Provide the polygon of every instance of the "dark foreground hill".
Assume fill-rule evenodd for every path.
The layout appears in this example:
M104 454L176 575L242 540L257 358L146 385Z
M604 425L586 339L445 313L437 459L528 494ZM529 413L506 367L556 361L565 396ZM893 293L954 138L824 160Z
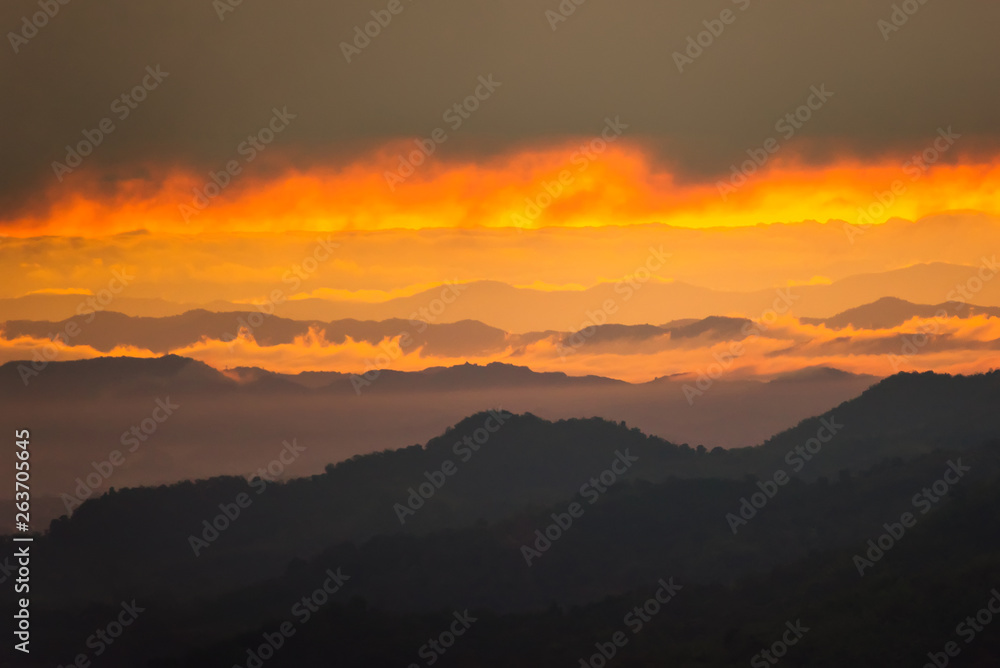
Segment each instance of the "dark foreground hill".
M362 543L333 546L310 559L294 559L274 578L218 596L203 589L213 572L176 587L192 591L142 593L123 581L123 563L104 569L77 554L75 577L104 581L106 595L88 605L61 605L56 594L66 581L40 585L52 599L33 609L38 627L50 630L41 658L55 664L87 649L82 640L120 613L122 601L135 601L145 611L106 660L109 665L203 666L241 665L286 623L290 634L266 666L325 665L330 656L345 666L424 665L429 640L448 630L456 614L476 619L442 665L513 666L580 665L621 631L628 640L620 650L622 666L726 666L743 664L782 637L788 623L808 630L788 656L788 666L917 665L926 652L938 651L957 637L956 625L986 605L1000 581L1000 442L960 452L938 452L907 462L891 460L871 471L830 482L788 483L734 534L727 516L760 489L759 481L671 480L658 484L620 482L592 505L578 496L584 512L527 563L523 549L568 503L518 514L507 520L419 536L385 536ZM1000 644L986 626L974 644L962 644L966 665L983 666ZM932 502L924 494L955 470L962 473ZM667 585L676 592L667 605L647 603ZM326 583L335 592L316 596ZM56 543L44 543L47 549L66 549ZM53 568L43 558L38 570Z
M995 667L1000 648L994 613L1000 600L1000 534L997 530L1000 495L994 474L960 488L907 532L862 577L854 564L854 556L867 550L867 539L879 539L882 529L865 521L866 537L837 549L818 550L764 574L741 578L730 584L704 584L688 579L683 566L665 555L654 577L624 592L584 606L554 604L528 613L495 614L484 608L470 608L476 623L445 652L442 666L534 667L604 665L600 655L613 655L608 664L632 667L774 665L763 654L782 659L782 665L811 667L945 665L946 648L960 655L947 664L975 668ZM424 613L392 613L372 606L350 590L347 582L342 596L307 622L288 614L291 604L274 614L269 623L161 666L247 665L248 652L259 650L263 635L290 619L298 631L267 665L286 666L315 665L333 655L341 666L427 665L428 641L439 637L453 619L450 608ZM259 592L258 598L280 591L308 591L321 576L316 566L295 579ZM666 598L662 584L681 586L667 604L651 603L659 593ZM769 546L778 552L785 547L779 538ZM621 648L612 646L617 633Z
M125 460L96 482L95 496L114 488L159 485L220 475L248 475L272 461L291 438L306 448L284 472L284 479L322 473L327 463L429 440L476 411L499 406L513 413L531 413L550 420L599 416L636 427L676 443L729 447L757 444L769 436L861 393L878 379L821 369L768 381L720 379L691 406L685 398L682 381L667 379L635 385L596 376L576 377L557 372L539 373L525 367L497 363L433 368L418 372L383 371L372 375L357 392L350 374L328 373L277 374L253 368L236 368L224 373L190 358L168 356L147 359L115 357L49 363L30 376L26 387L16 361L0 366L0 421L6 430L30 428L35 445L32 481L34 525L40 528L67 510L59 495L71 494L117 449ZM13 477L13 458L0 460L0 477ZM142 433L139 448L129 431L144 424L151 433ZM178 408L165 415L157 402L168 402ZM0 531L10 530L13 514L6 514ZM0 500L13 500L13 490L0 491Z
M890 655L912 663L945 643L965 609L1000 583L997 558L1000 419L995 414L1000 373L966 377L903 373L755 448L727 451L676 446L620 424L595 419L548 422L530 415L475 414L424 446L357 457L314 477L283 482L223 478L156 488L126 489L91 500L33 544L38 579L33 584L33 613L50 635L43 659L65 664L115 608L134 599L150 613L121 641L108 665L145 665L150 659L176 658L156 665L246 665L245 648L287 619L299 631L268 665L314 665L318 656L336 657L340 665L426 665L418 653L429 632L466 608L480 620L441 665L576 665L620 629L630 635L621 665L742 665L800 617L811 630L787 665L897 665ZM685 589L634 638L624 614L647 599L671 576ZM349 576L303 623L295 602L333 577ZM984 640L965 652L970 658L996 645ZM858 554L870 560L859 575Z

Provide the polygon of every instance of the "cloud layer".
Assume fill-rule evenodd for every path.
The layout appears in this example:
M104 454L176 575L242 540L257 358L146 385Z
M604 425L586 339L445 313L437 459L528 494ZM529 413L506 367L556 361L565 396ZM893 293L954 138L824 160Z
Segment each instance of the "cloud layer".
M994 32L1000 6L969 0L925 4L897 30L887 32L878 22L892 19L893 2L767 3L760 0L714 1L710 3L588 2L563 21L551 20L559 2L409 2L350 60L344 50L385 3L296 0L279 4L246 1L226 12L201 1L68 3L40 28L24 27L39 10L35 1L17 0L0 9L9 47L0 62L5 89L0 111L7 124L0 170L0 202L17 217L36 208L56 178L52 164L107 119L113 128L62 184L81 189L85 172L107 193L138 180L157 182L166 168L204 176L239 157L240 144L268 126L276 108L295 116L261 155L281 153L300 168L342 168L397 141L411 143L441 128L448 135L435 157L460 161L597 134L607 118L619 116L664 169L681 180L718 178L772 136L810 162L824 164L843 154L870 161L889 153L921 149L939 127L950 126L975 140L965 151L996 153L1000 98L991 82L1000 51ZM825 85L834 95L785 141L779 122L808 101L813 86ZM456 126L448 111L475 94L481 77L492 75L500 85ZM726 9L736 17L716 37L706 32ZM697 53L696 40L708 45L680 72L675 53Z
M284 343L258 343L251 328L244 328L235 339L203 337L197 342L172 348L168 352L202 361L220 370L241 367L257 367L281 373L328 371L357 374L362 387L377 379L379 370L413 371L471 363L483 365L496 362L525 366L537 372L561 372L575 376L596 375L638 384L666 376L694 383L711 383L720 378L768 377L818 366L826 366L856 373L882 377L902 371L981 372L1000 367L1000 318L982 315L959 318L944 310L931 318L911 318L897 327L869 329L804 324L789 315L745 322L743 327L707 331L697 336L680 336L676 331L642 332L633 336L601 337L592 328L576 333L547 333L524 336L510 334L477 352L461 352L461 344L439 345L430 353L425 343L414 343L410 327L380 340L356 340L350 336L331 340L323 327L316 326ZM36 358L38 362L96 357L108 354L87 345L68 345L47 338L17 336L0 339L0 362ZM134 346L118 345L109 352L114 356L152 357L158 354Z

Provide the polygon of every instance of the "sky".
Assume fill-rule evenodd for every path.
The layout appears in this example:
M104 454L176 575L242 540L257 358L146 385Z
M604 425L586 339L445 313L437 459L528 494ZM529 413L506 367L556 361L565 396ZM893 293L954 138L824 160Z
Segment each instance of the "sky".
M100 294L122 273L131 277L112 309L142 315L132 298L195 306L260 304L278 289L286 299L378 304L449 284L488 281L549 293L579 292L635 275L654 251L666 259L649 269L649 281L732 293L819 285L936 262L975 270L997 248L1000 208L1000 93L994 83L1000 6L975 1L809 3L721 0L706 2L439 2L434 0L241 2L54 3L14 1L0 8L7 44L0 60L0 113L8 129L0 135L0 300L35 299L37 318L58 320L73 314L51 297ZM645 362L594 357L572 367L635 379L693 368L693 359L649 350ZM321 352L258 351L229 362L193 348L219 365L260 362L281 369L340 368ZM549 369L545 351L494 353L475 362L514 358ZM928 368L967 369L985 364L970 347L962 359L941 358ZM963 321L949 337L988 344L992 325L973 330ZM871 369L815 344L811 361ZM951 286L917 285L927 304ZM550 325L539 311L517 334ZM755 318L760 314L734 307L716 314ZM754 369L785 367L770 362L764 350ZM364 350L340 366L357 368ZM797 315L833 316L820 307ZM888 282L881 296L900 296ZM870 295L858 288L856 307Z
M345 197L343 210L323 219L337 228L498 224L493 211L468 218L415 211L408 223L384 215L368 221L352 199L376 194L405 210L417 200L439 198L417 192L426 181L446 180L459 193L495 189L494 179L510 185L540 166L555 168L578 142L598 137L609 119L618 119L621 143L603 161L603 170L625 170L633 190L674 185L680 192L657 192L665 200L696 198L699 184L710 188L770 137L781 145L774 158L793 167L829 168L839 164L892 167L931 144L940 128L951 128L965 140L941 159L948 164L991 166L997 147L998 94L990 83L999 50L992 33L1000 7L971 0L924 4L895 31L878 24L893 19L892 2L795 3L754 1L582 3L563 22L550 20L559 3L402 1L360 53L343 53L375 15L385 17L387 3L294 1L290 3L132 3L116 0L98 5L68 3L32 34L22 21L39 10L35 2L6 2L0 20L7 27L10 50L0 62L6 92L0 110L16 132L5 133L0 177L4 228L44 228L52 206L82 195L112 204L114 195L165 199L177 179L203 181L233 158L244 164L237 183L322 190L335 202ZM440 128L446 139L413 176L391 192L383 175L400 153ZM99 129L103 118L115 126L73 172L56 174L72 147ZM278 109L285 125L248 165L238 146L271 122ZM813 97L809 120L776 125ZM252 218L227 224L278 230L290 222L260 222ZM477 109L459 114L452 108L471 96ZM78 233L98 233L102 222L91 219ZM752 222L788 220L786 209ZM678 67L676 54L698 53L702 54ZM722 215L719 224L747 223L747 219ZM828 180L823 169L806 181ZM286 184L293 173L306 181Z

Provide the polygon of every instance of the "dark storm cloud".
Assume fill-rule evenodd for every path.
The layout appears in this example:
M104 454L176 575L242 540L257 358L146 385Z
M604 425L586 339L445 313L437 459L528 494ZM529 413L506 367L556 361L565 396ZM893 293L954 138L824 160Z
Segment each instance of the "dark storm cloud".
M654 1L563 0L566 21L555 21L559 1L355 0L243 0L105 1L8 0L0 11L5 42L0 48L3 131L0 200L9 219L40 190L58 183L51 164L107 117L115 126L82 167L100 170L108 182L143 174L142 164L220 168L243 139L265 126L276 106L297 116L278 143L304 166L314 161L336 164L387 138L425 136L443 124L442 112L474 91L479 75L493 75L502 85L449 139L448 156L484 153L598 131L605 117L617 115L668 164L688 175L720 174L775 132L775 121L805 101L811 86L824 84L836 94L797 135L798 148L819 160L840 149L871 157L900 146L922 147L939 126L949 126L992 147L1000 108L995 72L1000 46L995 34L1000 5L972 0L906 0L913 13L897 32L876 24L892 17L895 3L884 0L816 2L764 0ZM144 81L149 66L170 73L123 119L124 102L112 103ZM674 55L707 26L724 30L680 73ZM351 42L375 11L388 24L347 62L342 42ZM35 34L23 24L43 5L53 14ZM725 9L730 23L714 22Z

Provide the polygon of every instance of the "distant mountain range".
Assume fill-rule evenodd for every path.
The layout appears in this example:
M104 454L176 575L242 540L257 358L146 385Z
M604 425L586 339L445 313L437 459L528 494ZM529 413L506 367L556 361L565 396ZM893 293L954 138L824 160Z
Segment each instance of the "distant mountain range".
M331 656L351 638L375 638L385 664L402 664L442 623L438 616L468 609L481 623L454 657L496 655L495 666L570 664L623 624L622 616L668 581L681 585L678 595L624 653L651 653L685 666L695 654L723 666L759 651L788 621L801 619L811 634L797 657L811 665L895 665L889 655L916 662L946 641L957 622L984 605L996 583L1000 545L996 514L1000 476L1000 372L971 376L899 374L753 448L708 450L670 443L619 423L598 419L550 422L528 414L476 413L424 444L352 458L313 476L277 483L230 477L119 491L85 502L72 518L58 521L34 545L33 567L47 574L33 590L32 615L57 630L36 660L62 661L124 598L150 610L146 627L115 650L138 665L151 658L148 647L171 647L176 659L162 665L233 665L291 614L292 606L338 568L350 578L342 593L275 658L279 666L307 665L311 656ZM214 534L205 532L208 523L244 493L251 502ZM975 666L985 666L998 643L985 637L967 651ZM907 509L918 517L893 540L880 539ZM925 625L927 646L912 647L913 627ZM502 651L513 632L519 640L515 659ZM893 624L873 625L865 614L883 614ZM574 502L582 509L571 522L563 517ZM361 666L360 658L347 653L340 663ZM857 554L872 555L859 574ZM537 552L527 564L526 544ZM869 539L885 546L876 555Z
M119 346L129 346L163 355L196 344L204 338L229 342L245 327L260 346L288 344L312 330L322 330L328 342L340 344L350 339L375 345L400 336L406 336L407 353L419 349L424 356L457 357L487 355L520 348L547 338L554 338L559 345L575 350L619 342L634 343L659 338L681 341L698 338L722 340L746 339L753 323L749 318L718 316L673 320L661 325L643 324L592 324L581 330L557 331L508 332L475 320L435 323L395 318L380 321L336 320L327 322L316 320L294 320L277 316L262 317L255 311L216 312L200 309L176 315L159 317L138 317L110 311L81 315L58 321L8 320L2 324L2 336L8 339L24 336L44 338L75 328L76 334L65 339L72 345L86 345L106 353ZM893 297L888 297L841 312L828 318L799 318L804 325L824 325L830 328L885 329L895 327L913 318L955 317L966 318L977 315L1000 317L1000 307L987 307L958 302L924 305Z
M818 368L780 376L769 381L720 379L692 405L684 394L685 379L662 378L638 385L596 376L575 377L498 363L434 368L418 372L383 371L359 392L352 375L328 372L278 374L254 368L236 368L222 373L201 362L170 355L160 358L109 357L49 364L25 387L14 362L0 366L0 401L46 445L34 454L37 465L32 488L38 500L70 491L114 450L126 451L121 440L131 428L150 418L158 400L168 399L179 406L97 489L165 483L220 474L245 474L273 459L286 439L297 438L307 449L285 475L296 476L318 473L329 463L430 438L463 417L491 406L519 413L530 412L548 419L602 417L624 422L681 443L711 447L750 445L862 392L878 378ZM63 504L36 502L38 517L49 518L65 512ZM52 406L59 406L59 420L52 419Z
M434 288L412 295L375 303L329 300L313 298L290 300L276 305L275 314L288 319L325 322L348 319L371 321L419 318L422 308L437 323L475 320L511 333L553 330L573 332L594 320L588 315L603 310L608 303L614 304L612 322L636 325L719 315L758 318L777 303L787 303L796 316L824 319L863 303L872 302L889 295L920 304L938 304L952 299L958 286L966 290L964 300L1000 308L1000 281L978 281L976 267L936 263L916 265L891 271L853 276L824 285L777 286L773 289L742 292L713 290L685 283L626 282L608 283L577 291L518 288L491 280L465 284L448 296L450 304L440 300L443 288ZM59 320L72 316L85 297L78 295L33 295L0 301L0 312L7 320ZM248 305L222 301L199 304L173 304L162 300L118 296L108 308L135 316L152 317L176 316L195 309L223 312L249 311Z
M882 381L859 396L771 437L759 446L729 450L697 448L646 435L636 428L598 418L550 422L529 414L511 414L502 410L471 415L422 445L361 455L327 466L323 475L294 479L268 493L268 512L249 515L239 535L289 557L333 542L364 539L381 533L422 532L471 525L481 518L492 520L535 505L547 506L572 497L583 482L611 465L620 452L629 452L628 479L661 482L669 478L742 479L748 475L769 480L778 469L807 482L871 469L885 461L914 459L942 450L961 452L1000 439L1000 414L993 409L1000 396L1000 372L966 377L925 374L898 374ZM115 511L143 517L148 530L164 533L172 526L180 533L199 512L212 510L212 498L226 499L252 487L240 478L220 478L196 483L123 491L85 503L67 526L74 527L98 522L110 528L128 524L127 518L105 515ZM402 523L395 503L405 503L410 489L430 480L427 473L440 470L445 459L454 462L458 471ZM296 523L282 524L295 513ZM182 539L174 548L187 548Z
M106 353L118 346L131 346L162 354L192 345L204 338L228 341L236 337L245 327L260 345L287 344L308 333L311 328L324 330L327 341L341 344L348 338L374 344L406 333L410 338L412 349L421 348L429 355L477 355L504 348L507 344L507 337L504 331L473 321L438 324L428 324L400 319L378 321L338 320L330 322L311 320L295 320L274 316L262 317L259 311L217 312L199 309L176 315L157 317L135 317L109 311L83 315L56 322L20 320L7 321L3 327L5 337L28 336L44 338L55 332L65 332L73 322L80 332L68 340L74 345L88 345Z
M74 331L79 333L66 338L69 344L89 346L106 353L120 346L129 346L161 354L169 353L193 345L206 338L224 341L233 340L244 327L260 346L288 344L312 330L322 330L328 342L340 344L349 339L375 344L406 335L407 353L419 349L426 356L456 357L484 355L522 347L546 338L555 338L560 345L574 349L619 341L641 341L669 335L676 340L703 337L721 339L740 339L748 336L743 329L750 321L746 319L711 316L707 318L671 322L661 326L608 324L589 327L585 331L509 333L473 320L436 324L414 320L392 319L380 321L337 320L328 322L313 320L295 320L274 316L259 319L259 313L250 311L216 312L199 309L178 315L161 317L136 317L110 311L77 316L60 321L11 320L3 323L3 336L9 340L23 335L44 339L55 333Z
M961 301L947 302L931 305L917 304L894 297L885 297L874 302L850 309L829 318L800 318L804 324L821 324L838 329L850 326L860 329L885 329L895 327L913 318L930 318L953 317L967 318L978 315L993 317L1000 317L1000 307L990 307L978 306Z

